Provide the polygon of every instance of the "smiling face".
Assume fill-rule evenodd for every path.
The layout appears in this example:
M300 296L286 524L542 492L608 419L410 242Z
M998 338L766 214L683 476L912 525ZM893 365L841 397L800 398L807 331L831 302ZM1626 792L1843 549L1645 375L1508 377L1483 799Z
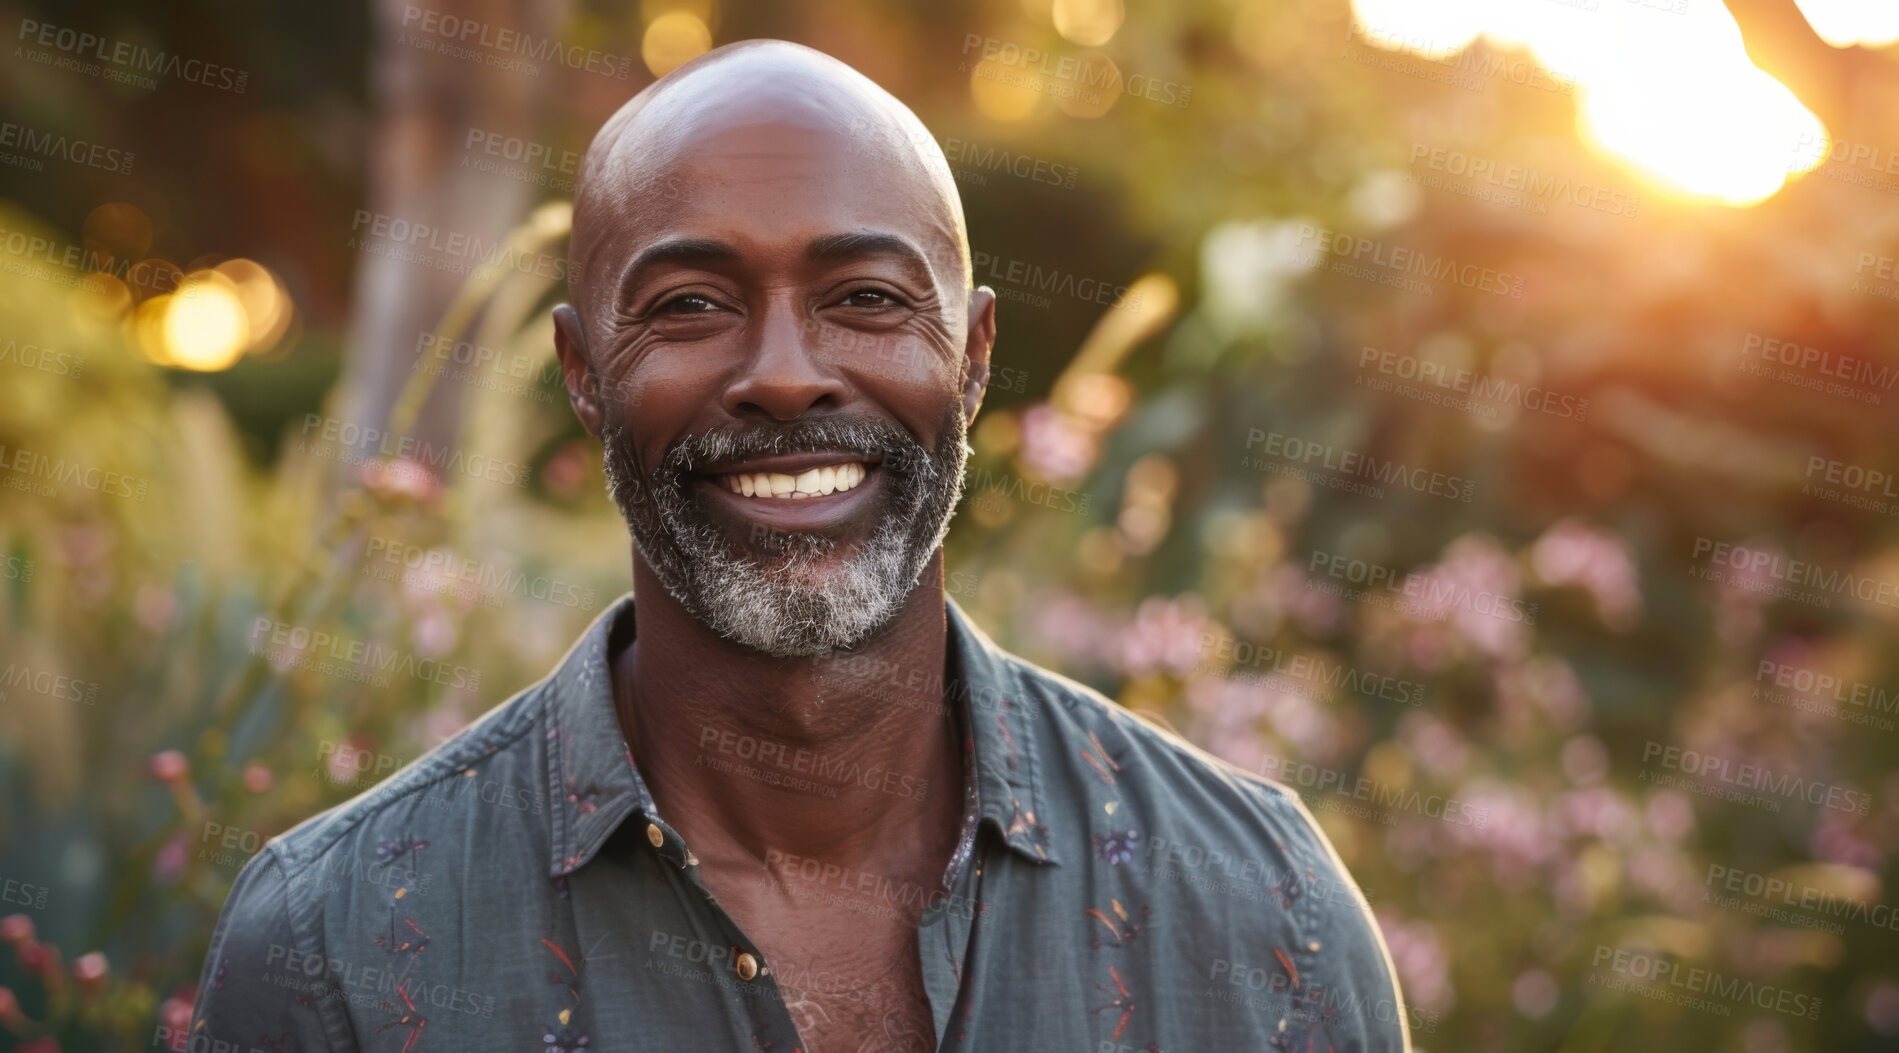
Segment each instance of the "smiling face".
M577 413L603 441L610 491L628 521L641 556L674 600L718 634L773 656L809 656L860 645L895 617L939 545L961 491L967 422L980 401L993 334L993 296L968 289L967 252L953 183L935 144L901 105L849 68L809 50L775 43L722 49L656 84L607 125L589 153L575 212L575 312L557 310L557 341Z

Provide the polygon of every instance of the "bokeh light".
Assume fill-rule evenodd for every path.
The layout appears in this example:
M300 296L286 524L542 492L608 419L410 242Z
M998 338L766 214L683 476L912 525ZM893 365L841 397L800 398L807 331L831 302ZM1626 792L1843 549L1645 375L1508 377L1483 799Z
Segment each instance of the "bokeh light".
M1007 122L1019 121L1034 113L1042 96L1033 88L1034 76L996 59L983 59L971 68L970 79L971 99L979 113L992 120Z
M183 368L201 371L214 371L227 368L239 358L250 343L251 333L243 302L234 283L219 273L200 271L189 274L176 292L165 297L160 333L167 358Z
M1058 32L1069 41L1085 46L1097 47L1105 44L1114 37L1125 17L1122 0L1055 0L1051 13L1053 22Z
M1578 128L1589 145L1629 167L1659 189L1682 198L1744 207L1776 193L1789 175L1811 169L1818 161L1809 145L1827 138L1821 122L1781 83L1751 63L1734 17L1714 0L1686 0L1678 6L1655 7L1637 3L1606 3L1589 8L1550 3L1507 3L1502 0L1353 0L1353 12L1369 44L1436 60L1457 53L1481 35L1493 46L1526 48L1543 70L1575 86Z
M697 14L684 10L673 10L659 16L649 24L642 40L641 51L643 61L654 76L662 76L709 50L712 42L711 33L705 21Z
M1887 0L1794 0L1796 6L1806 18L1816 35L1833 47L1842 48L1858 45L1882 47L1899 40L1899 5Z

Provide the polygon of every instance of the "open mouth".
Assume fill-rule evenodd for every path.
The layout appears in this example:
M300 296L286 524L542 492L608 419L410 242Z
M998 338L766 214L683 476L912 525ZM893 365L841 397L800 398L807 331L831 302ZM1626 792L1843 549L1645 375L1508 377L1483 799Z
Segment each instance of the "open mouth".
M809 499L852 490L865 480L870 466L866 462L844 460L810 467L794 473L782 471L758 471L725 473L714 477L730 492L749 498L784 500Z

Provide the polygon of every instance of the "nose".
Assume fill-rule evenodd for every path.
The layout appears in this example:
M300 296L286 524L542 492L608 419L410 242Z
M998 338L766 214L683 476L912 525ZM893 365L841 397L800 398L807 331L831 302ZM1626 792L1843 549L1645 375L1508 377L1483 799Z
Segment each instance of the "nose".
M819 324L804 317L791 305L780 302L769 306L759 320L747 357L727 383L722 400L723 408L735 418L763 415L779 421L791 421L815 409L833 409L844 402L849 391L843 379L825 363L819 352Z

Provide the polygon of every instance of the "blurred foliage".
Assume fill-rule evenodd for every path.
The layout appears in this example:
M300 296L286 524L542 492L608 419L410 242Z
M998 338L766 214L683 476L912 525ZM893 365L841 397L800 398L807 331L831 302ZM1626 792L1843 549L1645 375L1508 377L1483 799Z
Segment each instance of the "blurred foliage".
M1763 659L1899 691L1893 609L1843 601L1822 608L1704 579L1701 540L1732 542L1899 581L1892 517L1812 494L1811 456L1899 475L1899 426L1888 408L1760 379L1743 371L1750 333L1894 365L1895 310L1848 284L1859 253L1893 255L1894 213L1883 193L1815 173L1749 210L1677 203L1588 151L1574 131L1572 99L1494 78L1475 92L1372 66L1335 0L1133 5L1103 54L1122 72L1192 89L1185 107L1123 94L1092 115L1044 91L978 106L987 40L1075 55L1034 2L895 7L834 1L717 8L714 40L783 35L840 55L912 104L952 155L983 280L1002 287L997 381L975 431L970 494L949 541L948 590L1007 646L1166 721L1217 755L1297 785L1374 904L1409 999L1433 1024L1413 1041L1426 1050L1878 1050L1899 1035L1899 961L1891 929L1779 924L1711 901L1710 866L1769 874L1891 905L1899 805L1893 730L1763 701ZM100 7L94 26L253 70L243 96L172 84L144 93L37 66L7 66L11 117L137 150L136 178L8 171L0 228L73 244L98 203L133 202L154 220L151 258L254 257L284 278L300 323L283 348L209 376L152 365L114 313L126 305L41 260L0 273L0 548L6 684L0 686L0 872L14 953L0 956L0 1021L70 1049L152 1047L185 1017L213 918L237 870L263 840L363 789L546 671L628 579L626 536L551 370L546 285L511 279L469 334L537 367L503 385L474 377L459 449L531 467L528 485L343 464L305 415L333 412L366 115L362 11L197 4L152 17L133 4ZM1817 1021L1737 1004L1726 1016L1601 989L1600 947L1654 947L1689 963L1820 999ZM1422 186L1416 144L1466 151L1642 196L1634 217L1556 202L1540 213ZM1868 815L1789 802L1777 812L1654 783L1649 743L1684 747L1867 793ZM1311 263L1322 229L1520 277L1517 297L1440 280L1427 295ZM1565 414L1494 400L1468 410L1380 389L1380 351L1558 393ZM1338 594L1334 558L1497 596L1510 615ZM1350 474L1284 457L1286 438L1455 480L1453 498L1386 483L1377 494L1340 487ZM576 75L542 118L546 141L577 151L632 84ZM1309 791L1316 771L1480 808L1482 827ZM572 10L562 32L617 55L639 55L642 22L667 4ZM321 669L322 649L285 649L298 630L391 657L398 671L365 681ZM1119 309L1005 280L1013 263L1130 289ZM1073 187L995 167L996 151L1073 171ZM1853 65L1868 92L1894 93L1890 54ZM1869 116L1836 112L1834 133L1879 138ZM70 967L94 949L110 964L102 980Z

